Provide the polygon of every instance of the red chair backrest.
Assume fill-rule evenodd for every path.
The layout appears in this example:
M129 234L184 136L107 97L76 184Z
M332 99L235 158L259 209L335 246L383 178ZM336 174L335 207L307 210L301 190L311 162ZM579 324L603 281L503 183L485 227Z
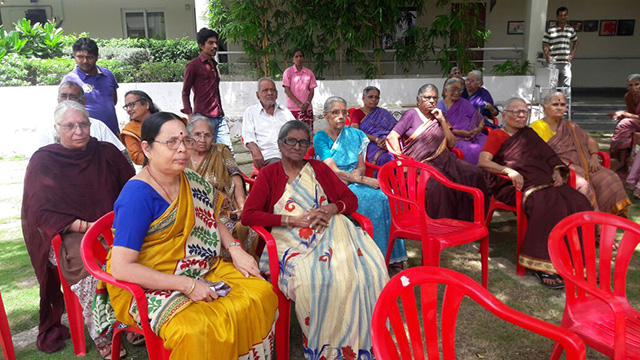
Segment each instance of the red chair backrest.
M628 305L626 290L626 282L629 264L632 256L640 241L640 226L634 222L611 214L599 212L580 212L567 217L561 221L553 228L549 238L549 251L552 262L555 268L565 279L565 285L567 296L567 307L590 296L582 289L576 288L575 283L587 283L594 286L600 292L606 296L613 296L620 302ZM622 237L616 255L614 255L614 240L622 232ZM597 235L598 227L600 232L599 238ZM613 283L610 281L613 274Z
M430 166L410 159L399 159L387 163L382 168L378 174L379 185L383 192L388 196L392 214L392 219L401 216L425 216L425 221L430 218L426 215L425 206L426 187L429 179L436 174L443 176ZM419 171L423 169L427 171Z
M442 351L442 360L455 360L455 335L457 315L463 298L468 297L496 316L511 323L554 340L561 343L567 352L567 360L585 359L586 350L583 342L576 334L510 308L469 277L449 269L433 267L415 267L404 271L392 278L382 291L376 303L372 318L372 338L374 354L378 360L397 359L440 359L440 344ZM439 302L439 285L443 285L445 291ZM440 332L437 326L440 322Z
M315 159L315 151L313 146L310 146L305 157L304 158L305 160L314 159Z

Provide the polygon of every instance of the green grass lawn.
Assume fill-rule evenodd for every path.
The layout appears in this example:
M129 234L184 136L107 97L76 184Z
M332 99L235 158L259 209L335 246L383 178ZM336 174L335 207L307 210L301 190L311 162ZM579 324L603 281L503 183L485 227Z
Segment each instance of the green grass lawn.
M38 286L22 237L19 219L21 192L16 190L16 186L22 179L26 160L0 160L0 172L8 175L0 179L0 286L12 333L15 334L37 326L39 301ZM564 292L548 290L539 285L532 275L528 274L524 277L515 276L515 243L516 223L513 215L495 215L490 228L490 249L489 290L503 302L518 310L552 323L559 324L564 306ZM459 316L457 336L457 351L459 359L534 359L547 358L553 345L550 341L501 322L470 301L464 300ZM480 281L480 258L475 243L443 251L441 266L458 271ZM45 354L37 350L34 344L18 350L17 355L19 359L70 359L74 357L71 339L63 351L53 354ZM632 302L637 305L640 298L640 263L637 257L632 260L628 282L628 295ZM291 359L303 359L300 332L294 313L292 314ZM421 258L418 242L408 241L407 246L410 258L410 266L418 266ZM133 347L127 344L128 359L146 359L145 347ZM636 200L629 209L630 219L640 222L640 202ZM98 355L87 334L88 359L99 359ZM605 359L605 357L590 350L588 359Z

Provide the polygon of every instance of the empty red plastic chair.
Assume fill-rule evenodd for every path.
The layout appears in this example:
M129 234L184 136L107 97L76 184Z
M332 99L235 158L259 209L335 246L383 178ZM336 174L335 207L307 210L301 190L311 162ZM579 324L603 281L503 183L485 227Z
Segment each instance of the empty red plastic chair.
M8 324L8 320L3 304L1 293L0 294L0 343L2 347L2 351L4 355L5 360L15 360L15 354L11 334L10 329Z
M267 249L269 261L270 280L274 291L278 298L278 317L276 321L275 335L276 345L276 356L278 360L289 360L290 331L290 324L291 302L280 290L278 286L278 280L280 272L279 263L279 257L277 251L277 246L273 237L264 227L256 226L251 227L265 241ZM360 224L361 228L369 234L373 239L373 228L370 220L366 217L355 212L349 215Z
M114 326L114 332L112 340L112 350L111 354L120 354L121 338L123 331L129 331L144 335L149 358L151 360L168 359L171 351L163 347L163 340L152 331L149 324L148 313L148 305L146 297L141 287L137 284L115 280L112 275L104 271L102 267L105 264L107 255L109 251L100 240L98 236L102 235L110 249L113 244L113 239L112 226L115 213L111 212L98 219L89 229L84 236L81 245L81 255L85 266L89 272L95 277L100 280L128 291L132 294L138 308L142 328L127 326L118 322Z
M558 273L564 278L566 293L566 304L561 326L578 334L588 346L615 360L630 359L640 359L640 313L629 304L626 293L626 281L629 264L636 248L640 243L640 225L618 216L600 212L582 212L571 215L559 222L550 233L549 244L549 251L552 263ZM614 255L614 244L617 234L622 236L617 252ZM554 346L553 359L558 359L563 349Z
M484 206L484 195L479 189L458 184L449 180L434 168L426 164L412 160L407 159L393 161L384 165L379 175L379 182L381 190L388 196L392 216L386 259L388 265L393 246L396 238L401 238L422 241L422 265L439 266L441 251L446 248L480 240L480 248L482 268L482 283L484 287L488 287L488 243L489 231L485 225ZM426 191L428 182L432 178L451 189L468 193L474 197L474 222L449 219L433 219L428 216L426 210Z
M455 341L456 319L463 298L468 297L499 318L520 327L555 341L567 350L567 360L578 360L585 359L586 351L584 344L576 334L508 307L476 282L466 276L451 270L432 267L415 267L403 271L391 279L380 294L373 312L371 331L372 335L373 351L378 360L399 359L420 359L439 360L441 351L443 360L457 360L455 353ZM438 304L438 285L443 285L444 289L440 308ZM541 353L531 358L539 359L543 358ZM421 314L417 311L420 302ZM420 297L415 297L418 289ZM437 338L440 332L441 339Z
M85 330L84 327L83 310L76 295L71 289L63 275L59 265L60 263L59 255L62 238L58 233L52 240L52 246L54 251L60 282L63 290L64 300L69 322L69 325L75 356L86 356Z

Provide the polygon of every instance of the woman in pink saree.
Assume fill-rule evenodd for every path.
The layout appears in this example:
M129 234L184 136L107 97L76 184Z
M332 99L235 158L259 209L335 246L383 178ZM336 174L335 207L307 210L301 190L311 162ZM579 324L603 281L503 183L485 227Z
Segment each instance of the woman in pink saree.
M611 156L619 160L618 172L627 170L627 158L630 152L634 133L640 131L640 74L631 74L628 78L628 91L625 96L626 111L622 110L610 114L613 120L619 121L615 128L613 136L611 140L610 149ZM640 175L640 163L635 170L630 172L627 182L635 184L638 182Z

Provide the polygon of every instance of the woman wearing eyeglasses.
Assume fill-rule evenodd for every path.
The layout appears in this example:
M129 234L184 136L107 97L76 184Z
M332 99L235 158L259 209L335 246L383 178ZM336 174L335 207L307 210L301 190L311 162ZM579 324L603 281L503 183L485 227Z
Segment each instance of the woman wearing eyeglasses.
M215 202L218 207L219 203L218 218L231 231L233 236L241 241L245 250L254 256L257 236L254 231L240 222L246 198L245 183L242 174L229 149L225 144L219 143L213 144L213 131L207 117L196 115L189 120L187 128L190 134L197 143L191 154L189 167L197 172L215 188L219 197Z
M440 110L436 106L438 99L438 90L434 84L424 84L418 91L416 100L418 107L407 110L387 138L389 150L395 154L407 156L434 167L450 180L456 183L479 188L485 195L485 209L487 209L490 199L483 171L467 162L456 158L449 149L453 148L456 141L451 126ZM445 218L469 221L474 221L474 208L473 199L467 195L450 189L431 179L427 186L426 207L427 214L432 218L437 219Z
M532 270L543 286L553 289L562 289L564 284L561 278L557 275L549 256L548 247L548 237L553 227L561 220L574 213L593 209L588 199L582 194L565 183L563 177L568 171L567 167L554 151L534 130L527 126L529 112L526 102L520 98L511 98L505 103L503 112L504 128L495 130L490 133L479 159L479 167L493 174L505 174L510 180L494 176L491 180L492 195L498 200L512 206L516 206L515 189L523 190L522 204L528 223L518 261L520 265Z
M321 160L327 164L338 176L358 197L358 212L369 218L373 222L374 240L382 252L386 255L391 219L391 215L387 196L379 188L378 179L364 176L365 168L364 161L370 141L364 132L358 129L345 126L346 119L348 115L346 102L343 98L335 96L325 100L323 115L328 124L327 129L319 132L314 137L315 158ZM407 259L404 241L400 239L394 244L389 266L392 273L403 270Z
M159 112L146 119L142 126L142 147L145 157L145 168L126 184L114 206L114 243L108 269L117 280L136 283L148 290L150 327L164 340L164 346L172 351L170 359L212 359L269 358L271 354L277 299L270 285L260 277L257 263L232 236L228 229L220 224L214 209L215 189L195 171L186 168L196 143L179 117L173 113ZM129 325L135 325L139 318L130 293L117 287L107 285L108 293L117 319ZM232 262L223 261L220 257L221 247L229 251Z
M451 126L453 135L455 136L455 143L454 147L461 150L464 155L464 160L474 165L477 165L478 157L486 140L486 135L481 132L484 125L484 118L480 112L467 100L461 97L464 86L464 81L458 77L453 77L445 82L446 95L444 99L438 102L437 107L441 110Z
M141 126L145 119L152 114L158 112L159 110L148 95L144 92L139 90L131 90L125 94L125 104L123 108L131 118L130 122L125 125L120 134L120 138L126 147L132 161L138 165L142 165L144 160L144 155L141 148Z
M85 316L84 322L102 357L110 356L111 338L102 331L113 325L107 320L97 323L90 314L93 307L97 280L86 271L80 256L80 245L83 235L93 222L113 209L113 205L125 183L134 175L134 170L120 151L112 143L98 141L91 137L91 126L88 113L83 105L74 101L67 100L59 103L54 113L56 137L56 143L42 147L31 157L25 176L22 209L22 227L24 238L40 287L40 317L39 332L36 345L41 350L48 353L57 351L64 346L64 340L69 338L69 330L59 322L65 307L55 266L59 266L67 282L78 297ZM56 264L51 245L53 237L59 234L63 240L59 256L60 263Z
M356 211L359 201L347 185L323 162L316 160L305 161L304 157L311 144L310 140L311 130L304 122L293 120L284 124L279 133L278 144L282 157L281 162L269 165L262 169L246 202L242 220L245 225L270 227L276 242L281 271L278 283L281 290L288 298L295 301L296 312L303 334L304 353L310 358L342 359L349 358L372 358L370 328L371 315L377 298L388 279L383 256L372 239L345 216Z

